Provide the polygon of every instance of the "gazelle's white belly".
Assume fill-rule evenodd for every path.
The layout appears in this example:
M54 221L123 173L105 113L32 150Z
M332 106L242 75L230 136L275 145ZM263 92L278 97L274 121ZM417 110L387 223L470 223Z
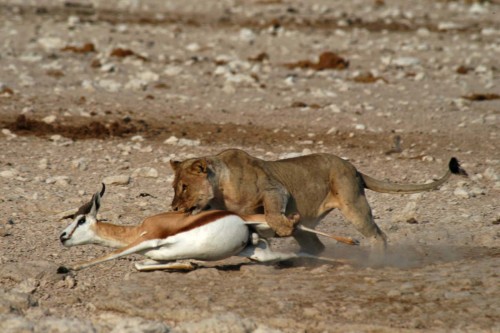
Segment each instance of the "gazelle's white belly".
M179 260L183 259L206 260L220 260L238 254L247 244L249 237L249 231L243 220L239 216L233 215L229 215L199 227L171 236L164 240L155 240L147 241L158 246L154 249L144 251L143 254L148 257L155 260Z

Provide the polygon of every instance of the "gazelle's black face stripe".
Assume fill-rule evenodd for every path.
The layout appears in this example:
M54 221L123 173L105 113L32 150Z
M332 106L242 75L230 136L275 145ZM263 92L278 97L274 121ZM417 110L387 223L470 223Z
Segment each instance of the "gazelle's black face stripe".
M79 226L83 225L86 221L86 217L85 216L81 216L78 220L75 226L72 230L67 236L65 232L63 232L60 237L60 238L63 242L71 238L73 234Z

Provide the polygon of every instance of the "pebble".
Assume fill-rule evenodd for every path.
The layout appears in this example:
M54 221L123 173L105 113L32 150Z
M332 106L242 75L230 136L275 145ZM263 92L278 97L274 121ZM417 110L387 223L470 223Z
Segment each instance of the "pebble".
M104 184L109 185L125 185L129 184L130 180L130 176L126 175L112 175L114 176L109 176L104 178L102 181Z
M193 52L198 52L201 48L199 44L197 43L191 43L186 46L186 50Z
M500 178L499 174L496 173L494 168L490 167L488 167L483 173L485 179L492 181L499 181L500 179Z
M121 83L118 82L111 79L100 79L98 83L100 87L110 92L116 92L120 90L122 86Z
M470 197L470 193L465 189L463 188L458 188L453 191L454 195L459 197L462 198L466 199Z
M5 170L0 172L0 176L4 178L13 178L19 175L19 174L18 170L14 169L8 169L10 170Z
M175 136L171 136L163 142L166 144L175 145L180 140Z
M44 49L49 50L60 49L66 46L66 42L62 39L57 37L43 37L38 39L38 42Z
M42 121L46 123L46 124L50 124L55 122L57 118L55 115L49 115L51 116L47 116L42 119Z
M86 158L82 158L84 157L73 160L71 163L71 166L73 169L77 169L81 171L83 171L87 170L89 162L90 161Z
M182 138L178 140L177 145L182 146L199 146L200 144L200 140L195 140Z
M66 186L70 184L70 178L67 176L54 176L46 179L45 182L47 184L54 184L60 186Z
M396 58L392 60L391 64L400 67L406 67L415 66L420 64L420 60L418 58L412 57L399 57L401 58Z
M164 74L168 76L176 76L182 73L183 69L182 67L178 66L169 66L164 70Z
M149 167L140 167L142 168L138 168L133 171L132 176L134 178L138 177L151 178L158 178L159 174L157 170L155 168Z
M43 158L39 160L38 164L38 168L42 170L44 170L48 168L48 165L49 163L47 158Z
M13 133L8 129L2 129L2 134L6 136L8 140L9 140L13 139L17 137L17 135Z

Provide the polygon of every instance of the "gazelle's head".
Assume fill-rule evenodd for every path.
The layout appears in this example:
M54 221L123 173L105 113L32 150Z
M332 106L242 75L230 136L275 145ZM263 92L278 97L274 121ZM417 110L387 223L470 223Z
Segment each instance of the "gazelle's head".
M97 213L100 207L100 200L105 191L105 186L103 183L102 191L94 194L90 202L86 203L79 208L71 224L63 230L59 237L63 245L68 247L78 245L93 243L96 237L95 228L97 221Z

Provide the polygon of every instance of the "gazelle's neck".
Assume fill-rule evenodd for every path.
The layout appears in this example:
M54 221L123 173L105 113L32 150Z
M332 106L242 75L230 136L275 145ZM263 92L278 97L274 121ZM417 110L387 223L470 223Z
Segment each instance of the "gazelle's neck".
M98 221L95 228L96 236L95 243L100 245L117 248L123 247L131 243L137 239L141 234L141 230L139 226L124 226L108 223L100 222Z

